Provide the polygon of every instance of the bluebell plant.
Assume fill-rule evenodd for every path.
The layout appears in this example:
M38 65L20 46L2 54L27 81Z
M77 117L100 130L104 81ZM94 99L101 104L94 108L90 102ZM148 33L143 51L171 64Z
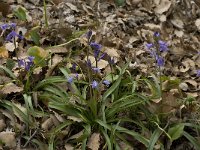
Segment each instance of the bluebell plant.
M165 61L161 54L164 52L167 52L169 50L168 45L165 41L161 40L161 37L159 32L155 32L153 36L154 40L155 41L151 43L147 43L146 46L147 50L154 59L155 59L158 70L160 82L160 90L161 92L162 93L162 83L161 76L162 72L161 67L164 67ZM161 96L163 95L161 94Z
M150 54L156 61L158 67L163 67L164 65L164 59L161 55L162 52L165 52L169 50L168 48L168 44L160 39L160 34L157 32L155 32L154 35L154 43L147 43L146 45L147 49Z
M27 71L29 71L32 66L33 68L34 62L34 57L32 56L30 56L26 59L20 59L18 60L18 64L20 68L23 68Z

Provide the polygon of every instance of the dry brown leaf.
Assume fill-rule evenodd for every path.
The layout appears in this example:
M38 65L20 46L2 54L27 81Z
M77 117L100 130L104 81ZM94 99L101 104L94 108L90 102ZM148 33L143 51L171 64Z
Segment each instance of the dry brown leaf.
M70 9L74 11L79 12L79 9L74 5L70 3L65 3Z
M1 12L3 16L6 17L6 14L7 16L10 11L10 4L5 1L0 1L0 14Z
M117 62L120 57L118 50L114 48L105 47L105 51L104 52L106 53L111 57L117 58L115 59Z
M74 147L70 144L65 144L65 150L74 150Z
M172 2L168 0L161 0L160 4L153 10L158 14L161 14L169 10L170 6L171 6Z
M46 119L41 125L41 128L45 130L46 131L48 131L53 125L53 123L52 118L50 118Z
M79 138L80 137L83 135L84 131L83 130L81 131L76 134L75 134L68 139L68 140L75 139Z
M148 23L144 24L144 26L149 28L151 30L158 30L162 27L159 25L158 25L151 23Z
M53 0L53 3L56 5L60 4L63 0Z
M187 91L189 87L188 87L187 83L183 82L179 84L179 88L184 91Z
M4 145L10 148L14 148L16 145L15 132L5 131L1 132L0 133L0 141L1 141L6 144Z
M90 148L92 150L98 150L100 145L100 133L93 133L90 138L87 145L89 149Z
M180 38L183 37L184 33L182 30L175 30L174 32L176 36Z
M121 142L120 140L119 145L121 149L122 150L134 150L134 148L129 145L126 145L128 144L122 141Z
M197 89L198 83L194 80L189 79L187 80L183 81L189 84L189 87L192 86L190 89Z
M105 68L108 64L108 62L104 60L100 59L102 60L98 61L98 68L101 69ZM94 65L95 67L95 58L93 56L89 56L89 60L91 61L93 67ZM86 56L85 59L86 60L87 60Z
M187 97L191 97L196 98L199 96L198 92L188 92L186 93Z
M72 116L70 116L66 117L70 120L77 122L82 122L82 119Z
M197 26L198 31L200 31L200 19L197 19L195 22L196 28Z
M86 15L93 16L94 14L93 9L87 5L83 4L82 5L83 10L88 14Z
M0 133L6 126L5 121L2 119L0 119Z
M0 49L0 58L8 58L9 56L7 48L5 46L1 46Z
M14 93L18 93L23 91L23 88L18 86L13 83L9 83L5 85L4 85L2 89L0 89L0 93L7 94Z
M10 119L11 124L10 122L10 124L13 126L15 126L15 125L17 122L17 120L13 114L12 115L10 111L0 109L0 112L5 116Z
M179 19L172 19L171 22L174 26L180 29L183 29L184 25L183 21Z

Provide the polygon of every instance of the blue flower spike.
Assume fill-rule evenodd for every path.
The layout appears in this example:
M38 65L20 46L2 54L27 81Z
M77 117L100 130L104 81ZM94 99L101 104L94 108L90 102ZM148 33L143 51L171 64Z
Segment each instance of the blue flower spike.
M12 31L7 35L6 40L7 41L13 41L11 40L15 37L17 37L22 40L23 38L24 37L18 34L14 31Z
M167 43L161 40L158 41L159 46L159 50L162 52L168 51L168 47Z
M158 57L157 60L157 65L160 67L164 66L164 59L162 57Z
M104 84L108 87L110 85L110 81L106 80L104 80L103 83Z
M199 77L200 77L200 68L198 71L197 69L197 73L196 76Z
M91 69L96 73L100 73L100 69L95 67Z
M94 80L91 85L93 89L97 89L98 87L98 82L95 80Z
M154 44L152 43L147 43L146 45L147 49L151 50L149 49L153 48Z
M73 77L71 76L67 78L67 81L70 85L73 81Z

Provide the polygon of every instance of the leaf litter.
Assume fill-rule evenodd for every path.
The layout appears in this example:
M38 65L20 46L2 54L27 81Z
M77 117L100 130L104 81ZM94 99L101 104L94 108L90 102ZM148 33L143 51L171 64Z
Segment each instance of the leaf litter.
M153 41L152 33L156 31L160 32L163 40L168 41L170 47L169 54L166 54L165 75L178 77L181 81L178 86L171 90L164 93L166 96L165 103L155 103L154 108L148 108L152 111L157 109L158 105L163 105L162 110L156 110L165 113L181 107L176 100L176 93L195 97L200 100L200 80L195 75L195 70L200 69L200 37L198 33L200 32L200 13L199 9L200 5L197 0L179 1L171 0L126 0L123 6L118 7L114 1L79 1L53 0L53 3L47 2L47 11L49 26L49 30L42 29L38 29L38 34L41 39L31 40L29 32L25 38L26 44L17 46L19 50L18 55L19 58L28 56L27 52L23 50L31 47L33 42L44 45L44 49L36 47L32 47L37 50L40 49L41 53L37 57L46 57L49 53L53 54L51 66L61 62L63 58L70 54L74 48L80 48L85 41L80 38L71 45L60 47L47 48L47 52L45 46L50 44L55 45L64 43L66 39L70 40L70 37L81 31L84 33L89 29L96 31L92 38L103 45L103 51L115 58L117 62L133 57L132 64L136 63L139 64L131 68L136 69L142 74L150 74L153 70L155 64L149 63L154 61L149 57L144 45L144 41ZM4 17L6 16L16 21L13 17L12 11L24 11L28 24L18 21L20 31L26 32L43 23L43 9L39 1L35 2L29 1L23 3L19 1L15 2L11 1L8 3L0 1L0 12ZM22 93L23 87L6 81L6 84L1 83L0 88L0 97L6 94L11 95L14 93ZM8 42L0 47L0 60L1 65L5 64L5 59L13 56L13 44ZM12 148L16 146L15 132L1 131L0 138L8 147ZM55 126L60 123L54 115L39 122L45 131L49 131L53 125ZM89 140L88 147L95 150L99 148L100 134L94 132ZM108 62L102 58L98 63L100 69L106 69ZM67 139L67 140L79 138L83 133L82 131ZM5 130L5 121L0 120L0 129ZM81 123L80 118L74 118L69 116L70 119ZM73 146L65 143L65 149L72 149ZM0 72L1 78L6 80L7 75ZM91 55L89 58L93 63L96 59ZM25 110L24 106L17 104L20 109ZM19 119L23 120L17 112L14 112ZM74 61L79 61L83 58L79 57ZM39 70L36 74L41 74L43 70ZM167 82L165 86L170 85ZM7 138L4 137L6 134Z

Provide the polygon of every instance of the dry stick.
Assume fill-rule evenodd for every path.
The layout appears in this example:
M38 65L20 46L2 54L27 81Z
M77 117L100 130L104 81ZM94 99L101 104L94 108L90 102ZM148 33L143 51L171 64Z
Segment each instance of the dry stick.
M37 128L34 132L30 137L23 147L24 149L33 138L35 136L39 129Z

